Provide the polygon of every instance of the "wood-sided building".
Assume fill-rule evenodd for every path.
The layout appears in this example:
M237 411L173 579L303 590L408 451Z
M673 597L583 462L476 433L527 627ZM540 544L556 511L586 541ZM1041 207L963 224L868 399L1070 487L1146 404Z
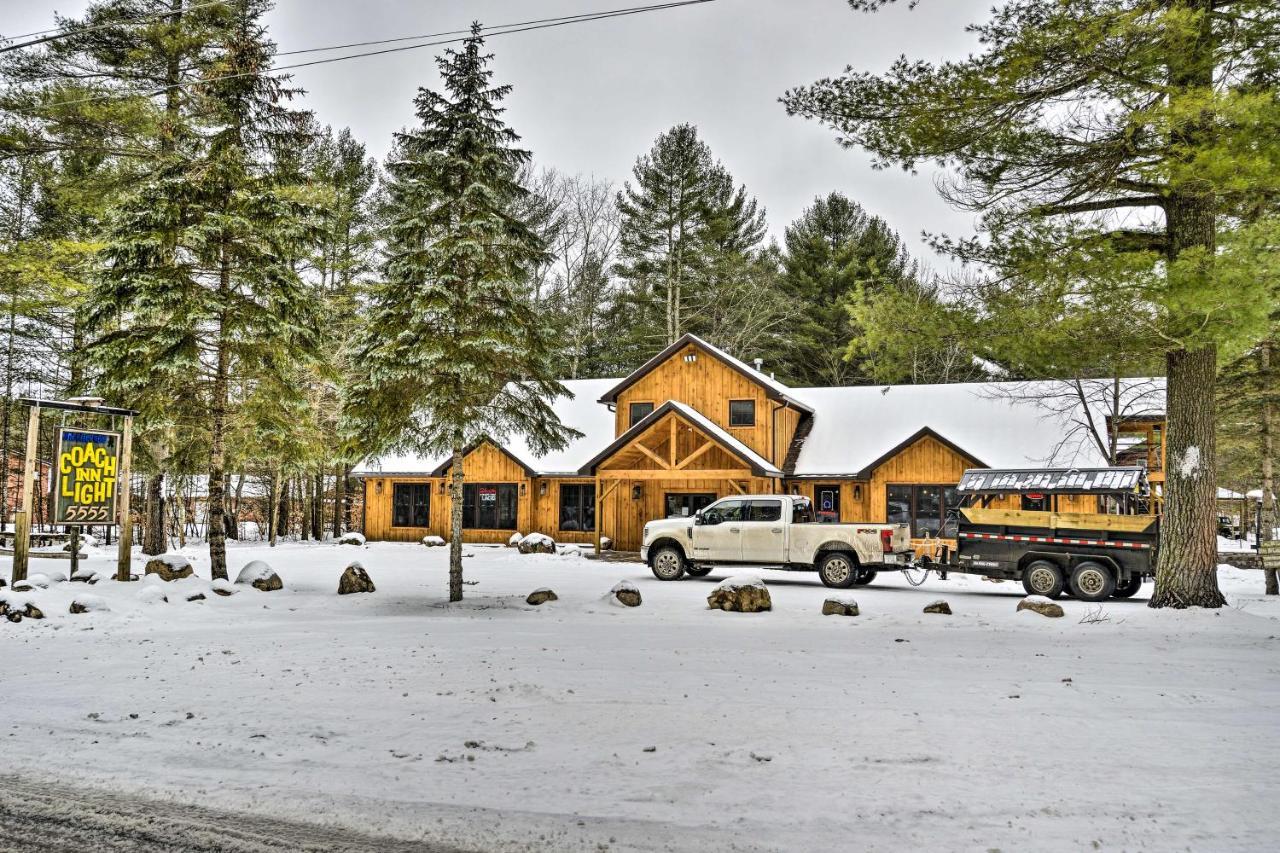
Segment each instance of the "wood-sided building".
M835 521L909 522L916 537L937 536L948 511L958 505L957 483L966 468L1036 466L1056 455L1064 464L1105 465L1087 441L1070 442L1071 425L1030 404L1016 404L990 384L792 388L696 337L688 334L623 379L566 380L571 396L554 403L562 422L582 433L567 449L538 457L519 438L500 444L483 438L468 448L464 460L464 537L468 542L505 542L515 533L543 532L561 542L592 543L599 534L620 550L637 550L647 520L693 513L717 498L744 493L790 493L811 496L821 517ZM427 535L448 536L450 504L448 489L451 460L388 456L365 463L356 472L364 484L364 534L371 540L416 541ZM1025 495L1006 496L1008 508L1028 508Z

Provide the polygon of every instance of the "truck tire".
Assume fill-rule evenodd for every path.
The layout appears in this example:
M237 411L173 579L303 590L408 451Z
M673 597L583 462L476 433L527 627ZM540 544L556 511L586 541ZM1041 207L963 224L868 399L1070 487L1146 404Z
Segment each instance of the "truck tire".
M713 567L711 566L686 565L685 574L691 577L700 578L706 576L711 572Z
M1072 571L1070 582L1072 594L1078 600L1089 602L1103 601L1111 596L1116 587L1115 576L1111 569L1097 562L1086 561L1078 564Z
M1022 581L1024 588L1029 595L1038 595L1053 599L1059 598L1062 594L1066 584L1066 580L1060 567L1054 563L1047 560L1037 560L1028 564L1023 570Z
M859 568L855 575L854 586L864 586L869 584L874 581L878 573L876 570Z
M1125 599L1133 597L1141 588L1143 581L1142 576L1136 573L1130 575L1128 581L1117 585L1113 594L1114 598Z
M846 589L854 585L859 571L856 558L847 552L837 551L825 552L819 559L817 565L819 576L825 586L832 588Z
M683 553L673 545L662 545L652 555L650 559L651 570L657 579L665 581L673 581L681 579L685 573L685 562Z

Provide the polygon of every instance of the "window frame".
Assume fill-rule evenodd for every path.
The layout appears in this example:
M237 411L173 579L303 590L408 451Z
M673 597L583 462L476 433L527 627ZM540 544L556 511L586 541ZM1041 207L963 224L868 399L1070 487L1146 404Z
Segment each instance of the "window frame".
M651 401L633 401L628 404L628 429L635 427L641 421L655 411L655 403ZM647 406L648 410L644 414L637 418L635 415L635 408L638 406Z
M594 483L562 483L558 485L557 504L557 529L561 532L595 532L596 528L595 518L596 488ZM575 528L564 528L566 490L578 492L577 510L579 526ZM584 499L587 495L589 489L589 500Z
M813 499L813 509L815 520L822 521L821 514L826 511L821 509L821 503L819 497L821 491L826 490L834 491L834 507L832 511L835 516L834 521L829 523L840 523L842 519L842 486L838 483L819 483L814 485Z
M728 424L731 429L753 428L757 425L756 412L756 400L753 398L740 398L728 400ZM750 423L734 423L734 404L749 404L751 408L750 419Z
M699 509L705 508L719 499L715 493L709 492L664 492L663 504L664 518L692 519ZM696 509L691 508L689 515L675 515L668 513L672 497L689 499L700 498L709 498L703 506Z
M519 521L519 484L515 483L494 482L464 483L463 512L463 530L517 530ZM495 488L494 526L483 526L479 523L481 519L481 506L478 493L481 488ZM511 496L511 525L502 525L501 508L504 502L503 497L504 491ZM467 495L469 491L474 496L468 504ZM468 506L473 510L468 518Z
M907 522L910 526L910 534L912 538L951 538L942 536L947 529L948 514L951 509L960 507L960 498L954 485L935 483L892 483L885 486L886 504L886 523L901 523L888 520L892 489L908 489L910 495L907 508L908 518ZM930 536L924 536L918 528L920 503L919 492L921 488L937 490L939 509L937 519L938 526ZM953 504L948 503L949 496L955 500ZM929 520L934 520L932 516L925 516Z
M393 482L391 492L391 519L390 526L394 528L426 528L430 526L431 493L431 483L403 482ZM424 523L420 524L409 523L405 524L397 523L397 494L401 489L410 490L420 489L426 499L422 507ZM409 505L410 522L416 520L414 500L411 493Z

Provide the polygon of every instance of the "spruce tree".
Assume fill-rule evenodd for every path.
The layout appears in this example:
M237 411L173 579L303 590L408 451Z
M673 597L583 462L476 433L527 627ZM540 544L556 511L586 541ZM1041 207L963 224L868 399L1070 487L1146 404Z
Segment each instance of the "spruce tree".
M520 137L503 122L500 102L510 93L510 85L494 85L478 22L460 51L449 50L437 61L445 92L420 89L415 103L419 126L399 134L387 168L384 281L372 289L370 317L354 362L362 370L349 395L348 411L365 447L377 452L395 446L429 456L447 453L451 457L449 601L462 599L463 453L469 442L485 435L499 442L513 434L523 435L536 453L562 447L576 433L560 424L549 402L566 391L551 372L556 345L551 325L532 307L524 286L526 272L545 262L546 248L528 225L511 212L528 191L516 179L530 152L516 147Z

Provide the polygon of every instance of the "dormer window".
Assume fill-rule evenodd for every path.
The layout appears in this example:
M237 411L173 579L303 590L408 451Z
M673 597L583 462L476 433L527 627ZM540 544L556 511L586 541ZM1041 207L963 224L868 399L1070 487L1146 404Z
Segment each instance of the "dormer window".
M734 427L755 427L755 400L730 400L729 405L729 426Z

